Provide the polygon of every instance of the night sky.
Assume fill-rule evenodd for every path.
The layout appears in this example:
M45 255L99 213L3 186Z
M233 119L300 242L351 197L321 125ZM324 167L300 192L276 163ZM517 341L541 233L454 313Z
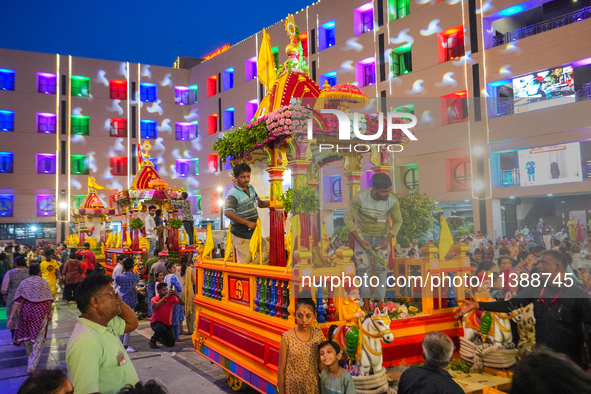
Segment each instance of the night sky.
M264 0L247 1L231 0L221 1L203 0L29 0L0 0L0 47L5 48L122 61L145 63L171 67L177 56L201 57L228 43L234 44L310 4L315 0L268 1Z

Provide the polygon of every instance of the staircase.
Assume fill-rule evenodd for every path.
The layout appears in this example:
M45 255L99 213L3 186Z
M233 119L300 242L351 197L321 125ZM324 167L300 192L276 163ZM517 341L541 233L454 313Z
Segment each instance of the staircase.
M541 218L554 229L559 231L562 226L562 222L560 218L556 218L555 201L551 198L539 198L534 204L523 220L518 224L523 228L526 224L530 230L537 227L538 225L539 218Z

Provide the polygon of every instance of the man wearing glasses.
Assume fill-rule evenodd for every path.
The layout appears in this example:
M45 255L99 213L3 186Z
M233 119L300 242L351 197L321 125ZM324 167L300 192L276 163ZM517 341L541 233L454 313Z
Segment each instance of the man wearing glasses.
M138 327L138 322L132 309L123 302L112 286L113 278L106 275L93 275L84 279L78 287L78 295L77 306L81 314L67 345L66 358L67 368L77 393L93 393L114 394L127 384L135 385L139 380L137 373L123 345L119 339L120 335L133 331Z

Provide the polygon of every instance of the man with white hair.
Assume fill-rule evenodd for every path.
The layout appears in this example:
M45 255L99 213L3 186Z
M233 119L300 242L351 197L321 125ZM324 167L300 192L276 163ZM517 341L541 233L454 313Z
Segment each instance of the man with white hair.
M452 379L451 375L447 372L447 368L453 356L454 345L451 339L446 335L440 332L430 332L422 340L423 355L426 363L420 367L411 367L405 371L402 375L398 385L398 394L463 394L464 390Z

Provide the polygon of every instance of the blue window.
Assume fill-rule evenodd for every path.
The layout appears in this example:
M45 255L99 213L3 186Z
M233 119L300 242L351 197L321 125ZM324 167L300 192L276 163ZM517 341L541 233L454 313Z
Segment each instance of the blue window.
M157 126L157 122L153 120L141 120L141 137L145 139L156 139L158 136Z
M234 127L234 109L233 107L225 110L223 114L223 118L224 130L230 129Z
M0 195L0 217L12 217L13 215L14 201L14 195L9 195L3 194L5 195Z
M6 69L0 69L0 90L13 91L14 91L15 79L15 72L14 70Z
M144 102L154 102L156 101L158 96L157 85L152 83L140 83L140 100Z
M14 111L4 110L0 110L0 129L1 131L10 132L14 131Z
M175 104L178 105L189 105L189 100L190 90L188 87L182 86L175 86Z
M223 71L223 79L222 77L223 85L223 91L228 90L234 87L234 70L233 68L229 68Z
M13 173L13 165L14 153L8 152L0 152L0 173Z
M331 47L335 45L335 24L334 20L322 24L319 28L319 49L322 50Z
M320 83L320 87L324 87L325 82L327 82L331 87L336 85L337 83L337 75L336 71L333 71L322 75L320 75L320 80L319 78Z
M57 79L56 74L48 73L43 73L39 72L41 73L37 73L37 92L43 94L56 94L56 89Z

